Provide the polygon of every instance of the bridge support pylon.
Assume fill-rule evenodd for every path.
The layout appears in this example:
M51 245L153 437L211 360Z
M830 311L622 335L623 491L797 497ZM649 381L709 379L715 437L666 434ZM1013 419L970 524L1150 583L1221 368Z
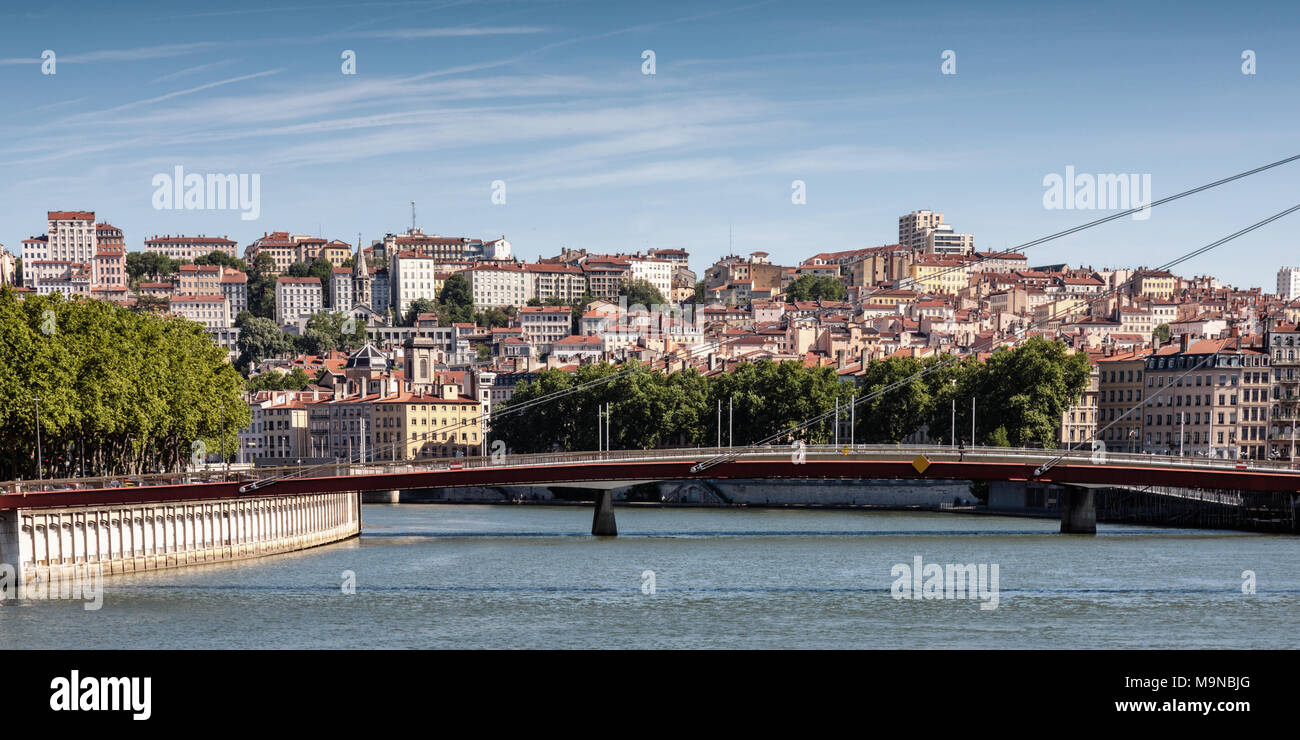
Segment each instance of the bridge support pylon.
M1094 497L1094 492L1090 489L1066 487L1059 492L1058 497L1061 518L1060 533L1065 534L1096 534L1096 511Z
M612 491L608 489L597 491L591 532L593 536L617 536L617 529L612 499Z

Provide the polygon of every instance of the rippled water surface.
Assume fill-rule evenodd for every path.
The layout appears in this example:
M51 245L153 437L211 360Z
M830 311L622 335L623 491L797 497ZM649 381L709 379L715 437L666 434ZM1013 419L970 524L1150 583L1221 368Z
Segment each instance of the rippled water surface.
M366 505L364 535L346 542L288 555L105 579L103 609L87 612L80 601L27 601L0 605L0 643L7 647L74 648L888 648L1291 648L1300 625L1300 539L1287 536L1100 525L1097 537L1059 536L1056 521L949 514L847 511L673 509L627 506L617 508L619 538L590 538L590 507L422 505ZM898 600L891 593L895 564L913 565L916 555L925 563L998 565L997 607L981 610L981 600ZM1255 573L1256 594L1242 594L1243 571ZM349 573L354 575L355 593L343 593Z

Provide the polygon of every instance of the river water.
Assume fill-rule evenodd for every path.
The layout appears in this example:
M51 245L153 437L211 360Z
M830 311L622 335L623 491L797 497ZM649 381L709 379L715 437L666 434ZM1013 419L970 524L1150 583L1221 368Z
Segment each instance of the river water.
M590 537L591 507L428 505L366 505L362 537L300 553L105 579L102 609L87 611L82 600L8 601L0 605L0 645L9 648L1294 648L1300 620L1300 538L1246 533L1099 525L1097 537L1061 536L1056 521L956 514L869 511L684 509L619 506L617 539ZM914 565L919 555L924 563L997 565L997 608L989 608L992 582L968 599L895 599L895 565ZM1243 571L1254 572L1255 594L1242 593Z

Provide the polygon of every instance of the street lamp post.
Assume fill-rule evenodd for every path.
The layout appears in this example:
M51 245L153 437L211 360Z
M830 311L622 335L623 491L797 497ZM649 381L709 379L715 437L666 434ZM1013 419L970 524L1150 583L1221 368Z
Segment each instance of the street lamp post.
M223 480L229 478L228 462L224 445L225 439L225 427L224 404L219 406L221 414L221 425L220 429L221 439L221 451L223 463Z
M955 447L956 443L955 430L955 396L951 402L952 407L951 410L951 418L950 427L951 433L950 446Z
M43 457L41 443L40 423L39 412L39 405L40 397L38 395L33 397L35 404L35 412L36 434L38 459L37 457L38 482L43 482L43 473L42 469Z
M974 396L971 397L971 447L975 447L975 426L976 428L975 419L975 408L976 400Z

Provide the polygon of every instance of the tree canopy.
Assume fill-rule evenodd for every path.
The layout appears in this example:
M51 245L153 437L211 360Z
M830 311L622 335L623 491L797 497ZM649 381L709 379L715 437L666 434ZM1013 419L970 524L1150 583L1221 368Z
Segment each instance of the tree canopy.
M843 301L847 295L847 288L837 279L830 276L819 276L811 274L805 274L794 281L786 290L786 302L823 300L828 301Z
M244 382L202 326L181 318L133 311L99 300L66 300L59 294L18 299L10 289L0 289L0 478L36 478L36 396L39 400L43 474L47 477L103 473L116 474L175 469L188 463L195 451L217 453L223 444L229 455L238 449L237 430L250 423L250 411L240 395Z
M656 305L666 305L667 301L659 290L648 281L642 279L632 281L621 286L619 294L626 297L628 306L641 305L648 309Z

